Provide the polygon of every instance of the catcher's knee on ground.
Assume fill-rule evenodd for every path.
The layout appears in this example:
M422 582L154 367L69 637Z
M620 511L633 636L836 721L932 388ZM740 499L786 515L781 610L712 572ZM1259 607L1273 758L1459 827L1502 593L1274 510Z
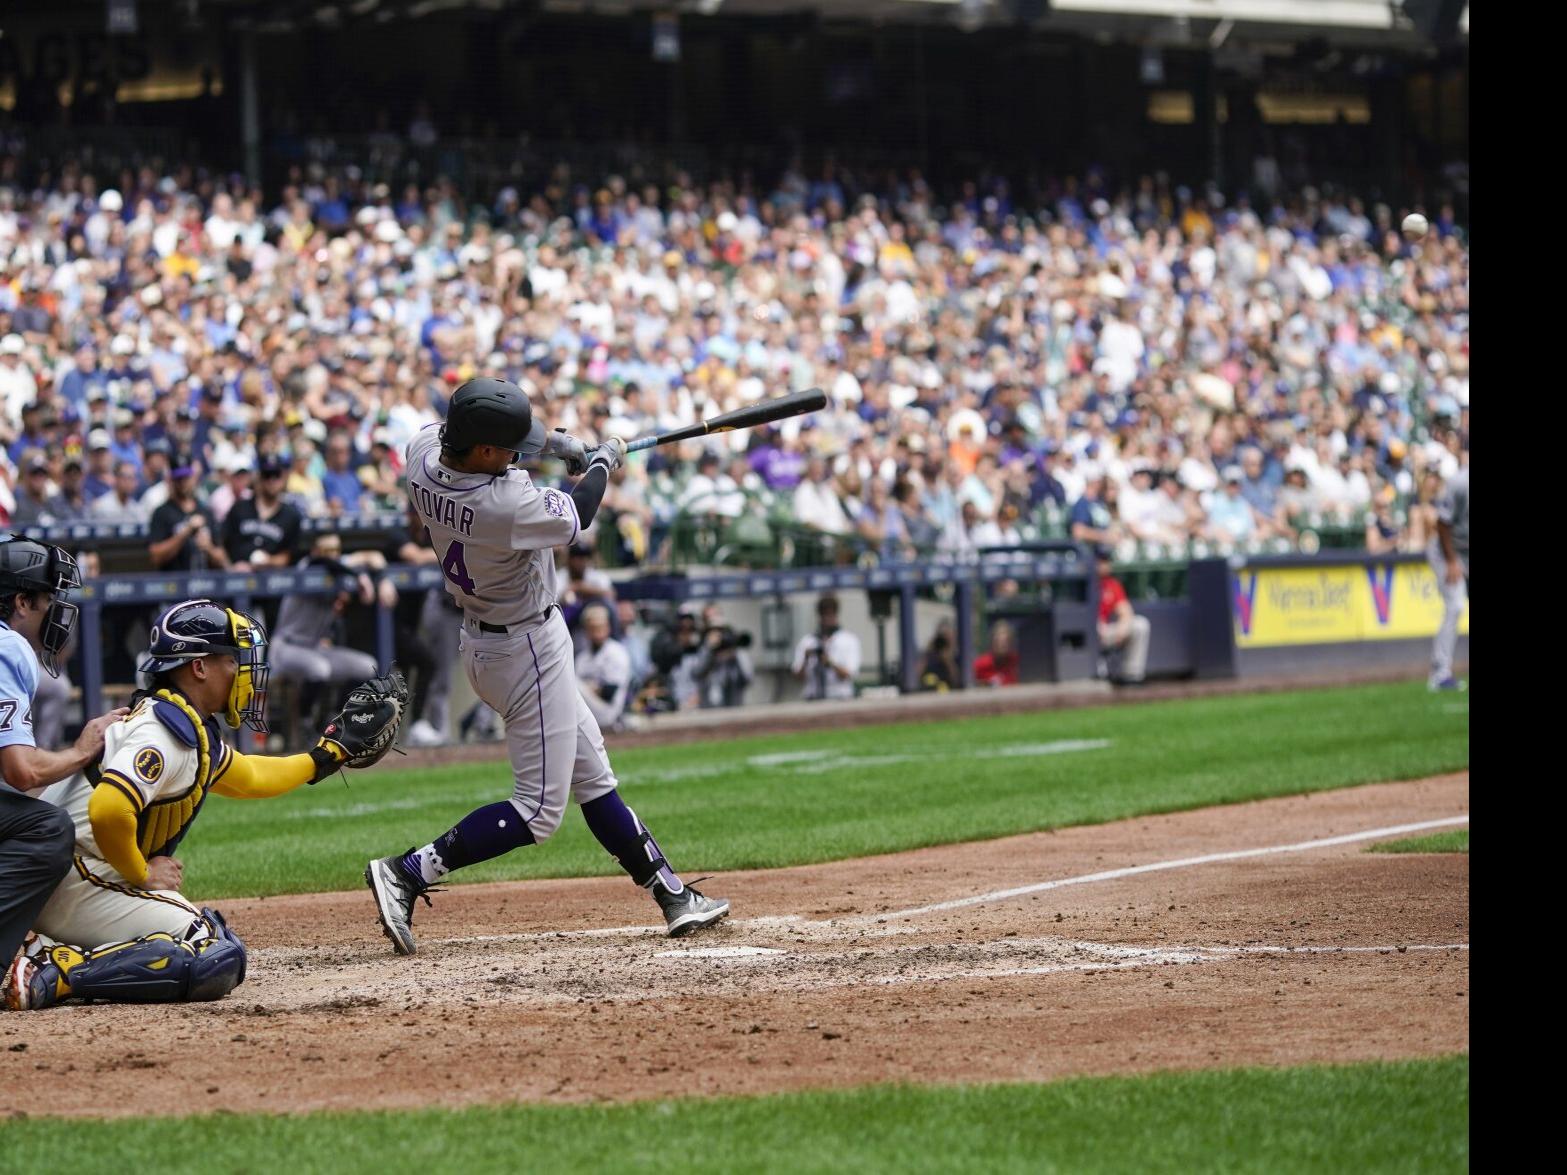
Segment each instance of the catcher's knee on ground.
M246 969L246 951L240 939L228 929L221 915L209 908L184 939L162 933L82 952L68 946L57 946L48 953L51 960L63 970L71 998L143 1003L208 1001L222 998L243 981Z

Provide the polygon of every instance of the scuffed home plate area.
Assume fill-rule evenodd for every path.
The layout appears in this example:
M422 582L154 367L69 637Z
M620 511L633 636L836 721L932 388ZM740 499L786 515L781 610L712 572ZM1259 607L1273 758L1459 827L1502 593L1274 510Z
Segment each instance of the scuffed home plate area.
M393 957L365 892L221 903L253 954L247 981L224 1002L166 1007L79 1007L0 1017L0 1069L12 1109L31 1114L123 1114L392 1107L521 1100L606 1100L779 1090L880 1081L1038 1080L1076 1074L1443 1055L1468 1049L1468 855L1370 855L1367 840L1100 878L1102 874L1244 850L1288 846L1468 813L1467 773L802 868L716 876L701 887L734 903L730 920L676 945L658 930L654 905L624 878L457 886L416 911L417 956ZM1069 878L1071 885L1014 893Z

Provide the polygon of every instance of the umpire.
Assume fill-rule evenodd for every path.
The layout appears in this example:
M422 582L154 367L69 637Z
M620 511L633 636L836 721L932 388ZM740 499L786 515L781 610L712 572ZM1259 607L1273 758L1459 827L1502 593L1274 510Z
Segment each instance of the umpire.
M33 742L32 707L42 668L57 676L57 657L68 642L78 611L64 597L81 583L74 558L59 548L13 536L0 539L0 968L8 966L38 914L71 865L75 843L74 825L63 809L28 796L79 771L102 756L105 728L127 712L121 708L88 723L72 748L61 751L40 750Z

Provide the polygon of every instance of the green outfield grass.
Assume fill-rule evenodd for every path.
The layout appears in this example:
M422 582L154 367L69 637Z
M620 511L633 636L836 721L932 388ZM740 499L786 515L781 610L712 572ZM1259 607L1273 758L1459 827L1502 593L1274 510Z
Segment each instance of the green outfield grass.
M1162 1074L1147 1077L1079 1079L1050 1084L949 1087L879 1086L748 1099L663 1101L604 1107L523 1106L385 1113L222 1116L101 1122L46 1120L9 1121L3 1129L6 1163L16 1170L53 1170L66 1155L72 1170L120 1170L132 1155L155 1155L159 1173L288 1170L293 1175L420 1170L594 1172L986 1172L1159 1172L1468 1171L1469 1062L1462 1056L1431 1061Z
M613 753L624 796L655 832L676 867L690 873L810 863L1462 769L1469 765L1468 723L1415 683L1115 706L710 742ZM187 893L200 898L349 889L360 885L365 860L432 840L472 808L510 794L510 771L497 763L351 774L272 800L248 803L211 797L182 847ZM461 881L615 874L619 870L572 809L553 840L461 872Z
M1469 827L1464 827L1412 838L1379 843L1372 846L1369 851L1389 853L1469 853Z

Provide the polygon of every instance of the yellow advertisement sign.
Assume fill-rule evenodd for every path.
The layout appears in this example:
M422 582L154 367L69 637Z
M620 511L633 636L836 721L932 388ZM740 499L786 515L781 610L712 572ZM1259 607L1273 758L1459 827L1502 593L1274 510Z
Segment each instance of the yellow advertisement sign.
M1237 648L1434 637L1443 615L1440 586L1430 564L1420 562L1244 569L1232 576L1232 607ZM1459 634L1468 634L1469 610L1467 601L1459 622Z

